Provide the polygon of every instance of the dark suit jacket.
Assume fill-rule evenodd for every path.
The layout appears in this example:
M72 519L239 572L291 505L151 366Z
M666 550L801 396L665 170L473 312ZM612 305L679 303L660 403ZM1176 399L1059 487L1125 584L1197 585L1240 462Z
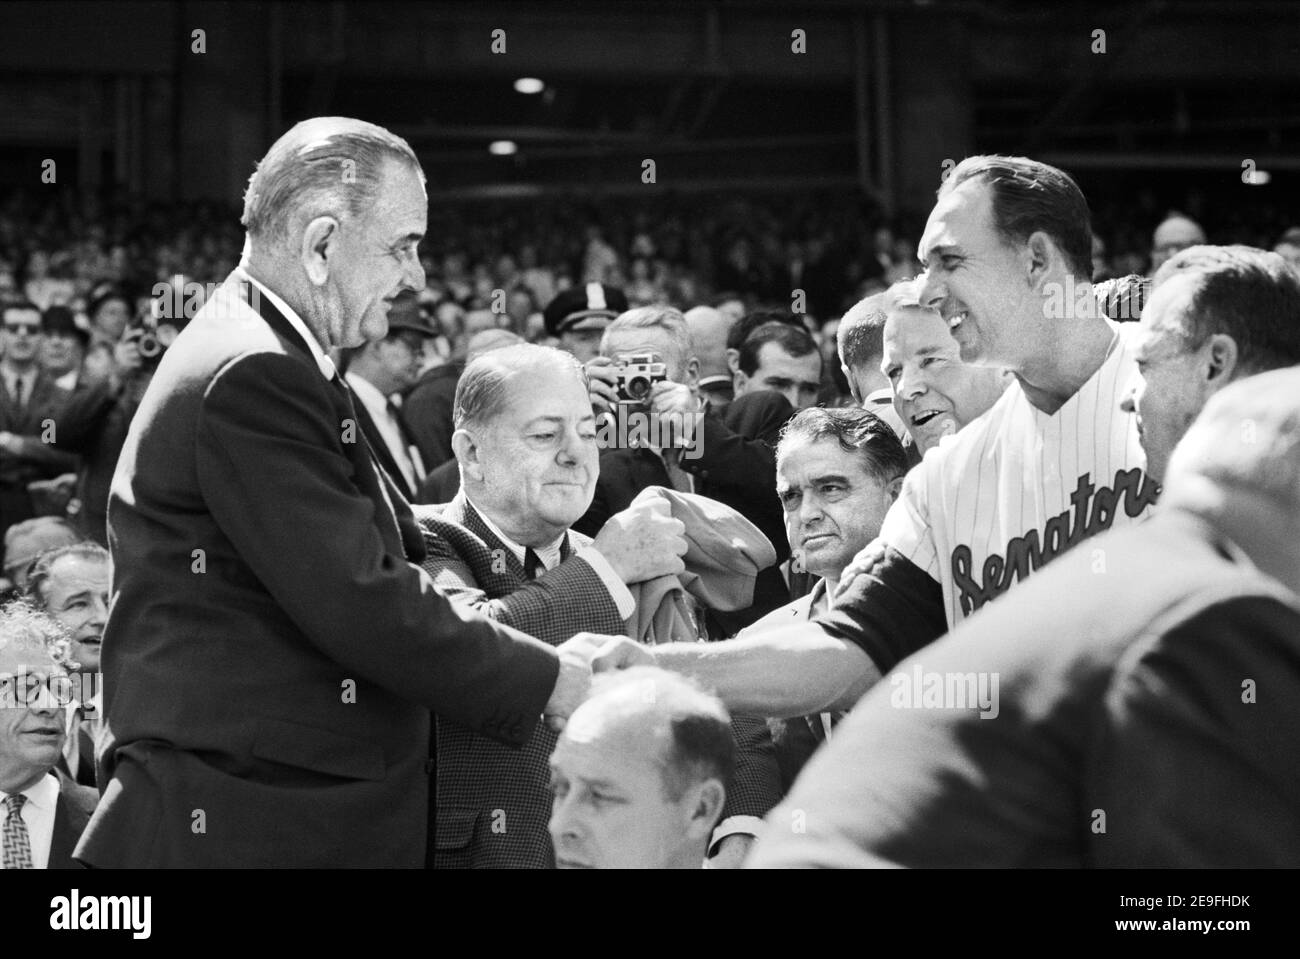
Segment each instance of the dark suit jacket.
M440 465L454 458L451 448L451 436L453 432L453 407L455 391L464 366L458 363L436 367L425 372L403 400L402 413L420 451L426 470L431 472ZM430 500L425 502L448 502L450 497L446 500Z
M52 478L66 472L76 472L77 457L41 440L45 421L53 421L55 428L54 439L64 427L62 416L69 394L42 370L38 370L26 406L20 411L0 377L0 431L9 432L24 438L22 454L16 456L0 452L0 543L7 527L36 515L26 488L29 482Z
M547 725L539 724L522 750L511 750L449 717L435 716L438 767L436 789L436 846L428 860L438 868L551 868L554 862L547 826L551 808L548 761L559 737ZM417 507L428 550L423 566L441 592L453 601L500 622L522 629L555 646L581 631L620 634L624 625L613 599L592 566L570 554L591 542L587 537L572 533L566 559L531 582L522 566L461 494L443 507Z
M458 461L454 457L430 470L420 485L415 502L426 504L445 504L455 498L459 491L460 482Z
M302 338L263 296L253 296L261 315L247 305L250 289L237 272L208 302L167 351L131 425L109 500L109 536L114 562L112 606L104 637L105 731L98 753L104 796L75 854L94 866L423 866L426 847L430 710L434 708L480 732L520 746L527 741L553 688L559 667L554 649L450 604L414 563L423 559L423 540L404 500L374 465L343 380L326 381Z
M58 772L60 791L56 806L54 825L47 865L47 869L77 869L85 867L73 858L73 852L99 800L99 793L92 788L72 782L65 774Z

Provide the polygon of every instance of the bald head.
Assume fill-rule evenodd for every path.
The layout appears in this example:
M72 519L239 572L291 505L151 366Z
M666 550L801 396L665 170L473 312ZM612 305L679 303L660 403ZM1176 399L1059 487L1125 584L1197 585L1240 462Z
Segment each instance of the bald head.
M550 826L558 865L594 868L699 868L725 797L725 785L734 760L728 713L719 701L681 677L656 668L640 667L598 679L591 697L574 712L551 759L555 798Z
M1206 236L1200 225L1193 220L1181 214L1172 214L1159 224L1153 233L1151 274L1153 274L1171 257L1178 252L1189 247L1205 244Z
M1160 509L1185 509L1207 517L1251 556L1260 568L1300 593L1300 365L1254 375L1234 382L1215 394L1174 450L1169 462Z
M733 321L730 317L709 306L697 306L684 314L694 351L700 362L700 377L730 376L726 350L727 335Z
M516 389L527 384L573 381L582 388L585 396L585 375L581 366L572 355L558 349L522 343L483 350L468 363L458 383L453 406L453 423L458 430L475 424L486 425L499 416L507 405L512 386Z

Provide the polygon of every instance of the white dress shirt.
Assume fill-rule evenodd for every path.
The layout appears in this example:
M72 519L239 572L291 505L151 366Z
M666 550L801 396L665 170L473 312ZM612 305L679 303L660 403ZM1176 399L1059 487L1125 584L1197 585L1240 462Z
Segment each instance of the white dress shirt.
M616 574L606 558L591 545L576 551L573 555L589 564L599 577L614 601L620 618L627 620L635 611L635 600L628 588ZM525 564L526 548L512 540L481 510L469 502L489 529L512 553L521 565ZM533 548L544 568L550 570L560 563L561 547L567 532L550 544Z
M89 723L88 732L93 742L97 742L103 724L102 713L102 690L98 690L89 697L85 706L74 698L65 708L65 739L63 754L68 767L68 773L75 781L78 775L81 761L77 710L82 710L82 720Z
M404 442L401 428L389 406L388 399L375 385L350 370L344 377L356 397L367 409L380 434L378 438L384 442L411 490L416 489L419 480L412 457Z
M21 793L28 797L19 814L27 827L33 868L47 869L52 841L56 809L60 789L58 780L52 773L48 773L39 781ZM10 794L0 790L0 805Z
M324 378L331 381L336 374L335 365L305 322L279 297L258 280L246 272L242 266L233 271L238 277L248 282L277 309L306 342Z

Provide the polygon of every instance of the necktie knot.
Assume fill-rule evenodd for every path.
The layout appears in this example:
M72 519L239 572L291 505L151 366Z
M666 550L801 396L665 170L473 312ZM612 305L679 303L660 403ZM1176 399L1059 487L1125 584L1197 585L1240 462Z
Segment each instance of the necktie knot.
M21 810L27 801L28 797L22 794L13 794L6 797L4 801L4 805L8 816L12 817L20 815Z
M525 550L525 560L524 565L527 578L534 579L545 570L539 555L530 547Z
M21 817L21 810L29 798L21 794L11 794L5 798L3 803L7 814L3 827L0 855L0 865L5 869L33 869L29 832L26 824Z

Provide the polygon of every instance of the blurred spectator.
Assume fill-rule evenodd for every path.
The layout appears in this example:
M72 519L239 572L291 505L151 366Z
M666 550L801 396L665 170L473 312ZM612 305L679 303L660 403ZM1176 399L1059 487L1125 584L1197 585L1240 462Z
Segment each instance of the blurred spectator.
M1286 230L1272 250L1284 258L1293 268L1300 272L1300 227L1293 227Z
M1206 243L1206 236L1200 225L1190 218L1180 213L1172 213L1156 227L1152 237L1151 260L1148 275L1153 276L1170 257L1181 250Z
M628 309L627 298L621 289L596 282L589 282L561 293L544 310L546 333L559 339L559 346L576 357L580 362L585 363L597 355L602 334L613 319Z
M3 545L5 590L23 591L27 588L29 566L46 551L80 542L83 538L67 519L53 516L41 516L19 522L9 527L4 536Z
M464 366L483 353L523 341L518 335L506 329L492 329L478 332L468 342L463 363L444 364L427 369L407 395L402 405L402 414L410 430L430 477L442 465L452 462L454 474L454 460L451 447L454 395ZM449 502L451 496L444 499L425 499L426 490L420 489L414 502L431 503Z
M408 501L413 501L419 484L426 475L423 460L413 433L408 427L398 403L402 393L414 386L419 376L426 343L437 331L421 313L415 294L408 291L394 298L388 311L388 334L382 339L345 351L344 377L352 390L359 424L377 460Z
M551 758L553 805L549 826L558 868L700 869L703 865L709 838L724 804L734 753L727 712L720 702L677 675L647 667L638 667L598 679L590 698L572 715Z
M51 442L65 425L60 418L68 395L37 362L43 340L41 315L34 303L12 300L0 307L3 318L3 330L0 334L0 387L3 391L0 395L0 536L12 525L38 514L27 485L36 481L54 478L77 468L76 458L56 448Z
M821 386L822 358L816 343L805 330L785 323L774 322L762 325L749 334L739 348L735 378L735 394L737 398L759 390L770 390L781 394L797 411L815 404Z
M52 306L42 313L42 330L44 337L39 363L61 389L71 391L76 387L90 337L88 331L77 325L75 314L67 306Z
M712 408L722 412L734 397L734 388L727 355L727 335L733 321L718 310L707 306L698 306L685 312L684 316L689 330L694 354L699 362L699 390L708 400Z

